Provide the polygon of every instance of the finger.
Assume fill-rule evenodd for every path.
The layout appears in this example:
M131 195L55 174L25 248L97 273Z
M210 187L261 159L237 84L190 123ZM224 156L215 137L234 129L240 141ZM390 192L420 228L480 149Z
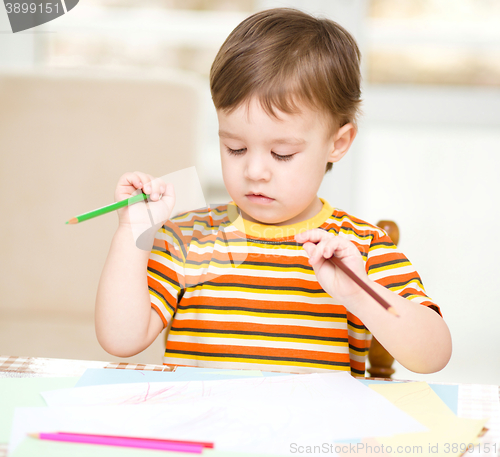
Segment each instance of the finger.
M326 260L327 259L331 258L334 254L335 249L332 243L331 242L327 242L323 250L323 256Z
M166 188L165 184L163 180L159 178L155 178L150 181L149 186L150 191L150 195L149 197L151 201L157 201L161 199Z
M309 264L314 268L312 269L316 270L321 267L325 260L321 255L317 256L317 245L308 242L303 245L304 249L308 255L309 257Z
M162 190L158 196L158 201L164 203L171 211L175 205L176 198L175 197L175 191L173 183L167 183L163 182L163 186L160 186L159 190ZM153 201L153 198L150 199Z
M303 246L307 253L308 253L309 259L309 263L314 266L322 257L323 247L324 246L320 244L322 243L316 244L310 242L306 242Z
M307 242L303 244L303 248L306 252L309 258L309 260L314 253L314 252L316 245L312 243L308 242Z
M175 197L174 188L173 184L164 184L165 191L163 195L160 194L158 201L154 201L150 200L152 202L149 206L153 220L155 224L161 223L162 224L171 217L175 204Z
M312 263L315 263L321 257L328 258L332 256L336 246L338 245L338 237L335 236L322 230L318 230L319 232L323 232L323 234L319 233L309 233L313 231L304 232L305 236L312 239L305 239L304 242L303 247L306 248L306 245L315 246L315 249L308 247L309 251L307 251L309 256ZM295 236L296 240L300 242L303 237Z
M302 241L298 234L295 237L296 241L301 242L303 243L303 247L306 252L307 253L309 258L309 262L311 265L316 262L317 256L316 257L317 246L318 246L314 241L305 239Z
M135 172L140 176L140 178L143 184L143 192L149 195L152 192L153 188L152 181L154 181L154 177L153 176L146 173L139 172Z
M144 190L147 184L150 180L150 175L147 174L142 172L134 171L136 172L131 173L127 175L127 178L130 184L136 189L141 190L145 193L146 193Z
M320 229L314 229L307 232L303 232L304 239L303 242L310 242L318 244L325 243L330 247L326 250L325 258L329 258L335 255L336 256L341 258L359 251L352 242L342 236L338 236ZM299 243L303 238L299 236L297 240L297 234L296 239Z
M165 191L166 186L164 182L161 178L155 178L148 174L144 174L143 179L146 181L143 190L145 194L149 196L149 201L157 201L161 199L162 195Z
M163 187L162 188L162 199L176 198L175 197L175 192L174 185L171 183L164 183Z
M140 178L135 172L128 172L130 173L126 173L120 177L118 184L120 186L131 186L136 189L140 188L142 186Z
M329 245L327 241L322 241L316 245L316 248L312 258L313 263L317 263L320 259L327 259L332 256L330 255L332 254L328 255L327 251L329 247Z
M304 243L308 241L310 242L317 243L326 237L332 236L333 235L321 229L312 229L295 235L295 239L297 242Z
M332 237L325 241L325 245L323 255L326 260L334 256L340 258L345 256L345 251L351 247L351 242L340 237Z

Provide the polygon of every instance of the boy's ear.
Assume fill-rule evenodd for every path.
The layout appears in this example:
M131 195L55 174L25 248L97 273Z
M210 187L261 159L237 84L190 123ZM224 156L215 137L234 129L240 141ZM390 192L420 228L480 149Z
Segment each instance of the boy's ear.
M347 123L338 130L332 139L332 149L329 158L328 162L336 162L340 160L348 151L357 133L357 129L353 123Z

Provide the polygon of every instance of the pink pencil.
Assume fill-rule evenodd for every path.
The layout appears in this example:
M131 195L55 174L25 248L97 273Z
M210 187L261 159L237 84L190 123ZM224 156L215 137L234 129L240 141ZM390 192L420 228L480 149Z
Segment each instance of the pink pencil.
M89 434L72 432L57 432L58 435L71 435L93 437L119 438L124 438L128 439L131 438L139 440L155 441L162 442L180 444L200 445L206 448L214 449L214 443L210 442L195 441L185 440L178 440L166 439L154 438L138 437L134 437L115 435Z
M101 435L92 435L63 433L39 433L35 434L28 434L33 437L44 440L69 442L78 443L104 445L137 448L162 450L171 451L201 454L204 448L203 444L193 444L181 442L175 442L162 440L121 437L117 437Z

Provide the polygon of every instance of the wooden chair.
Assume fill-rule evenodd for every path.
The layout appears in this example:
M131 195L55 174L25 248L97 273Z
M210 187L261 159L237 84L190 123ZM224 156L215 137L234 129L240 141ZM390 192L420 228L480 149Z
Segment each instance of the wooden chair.
M390 378L395 371L395 370L392 366L394 359L384 347L373 337L369 350L368 357L370 363L370 367L367 370L370 376L373 377ZM385 230L396 246L399 241L399 228L395 222L386 220L381 220L377 225L384 230Z

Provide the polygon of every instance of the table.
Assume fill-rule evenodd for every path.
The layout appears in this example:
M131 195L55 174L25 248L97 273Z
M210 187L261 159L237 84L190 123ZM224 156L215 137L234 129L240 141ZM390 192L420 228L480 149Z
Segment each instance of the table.
M159 365L153 365L121 363L79 360L60 359L56 359L32 357L0 356L0 377L67 377L80 376L89 368L124 369L155 371L174 371L175 367Z
M13 378L26 377L68 377L81 376L89 368L124 369L154 371L175 371L175 367L170 366L121 363L115 363L96 361L57 359L30 357L0 356L0 377L9 377ZM481 456L500 456L500 414L498 406L500 399L500 386L473 384L458 384L459 388L458 407L458 416L474 419L479 419L485 417L492 417L487 425L488 431L480 438L481 444L489 444L491 449L496 449L496 453L465 452L464 457ZM7 443L0 443L0 457L7 457Z

